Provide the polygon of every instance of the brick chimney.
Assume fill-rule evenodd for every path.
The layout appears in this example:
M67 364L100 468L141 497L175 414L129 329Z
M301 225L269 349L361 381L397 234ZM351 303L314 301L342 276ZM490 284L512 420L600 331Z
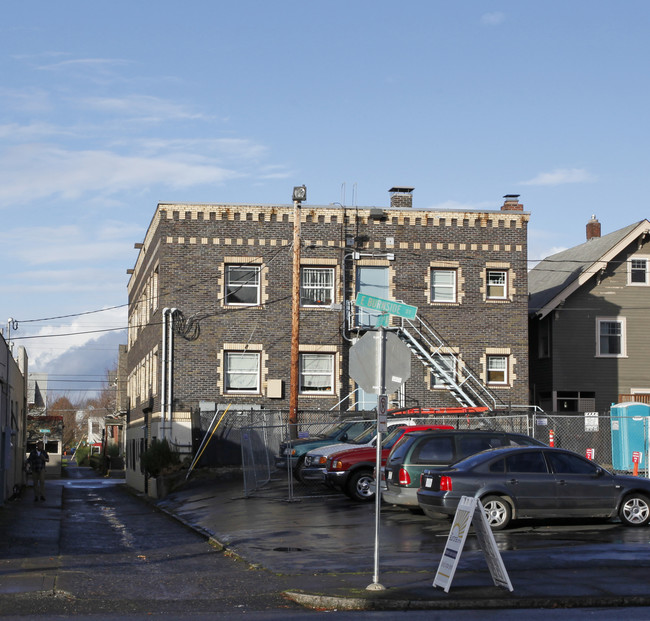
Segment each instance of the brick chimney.
M414 189L413 187L393 187L389 189L389 193L391 194L390 207L395 209L412 208L412 193Z
M595 215L593 215L589 221L586 226L586 237L588 241L594 238L601 238L601 223L597 220Z
M519 203L518 199L520 195L516 194L509 194L504 196L504 203L500 210L507 211L523 211L523 204Z

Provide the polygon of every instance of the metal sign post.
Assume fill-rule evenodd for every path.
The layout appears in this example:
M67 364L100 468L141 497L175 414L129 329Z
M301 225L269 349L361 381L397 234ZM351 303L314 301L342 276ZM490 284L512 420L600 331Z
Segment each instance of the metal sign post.
M376 335L379 340L377 350L377 384L379 388L377 414L376 454L375 501L375 531L374 554L374 566L373 583L368 586L366 590L385 590L384 586L379 582L379 549L380 527L381 497L381 472L382 450L382 432L386 427L387 399L385 383L386 369L386 332L384 327L380 326Z

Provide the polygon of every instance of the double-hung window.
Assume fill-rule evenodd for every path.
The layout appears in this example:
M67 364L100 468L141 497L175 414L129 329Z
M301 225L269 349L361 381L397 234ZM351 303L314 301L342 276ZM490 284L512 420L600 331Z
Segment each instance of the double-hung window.
M508 383L508 356L502 355L487 355L487 374L488 384L495 384L504 385Z
M334 289L334 268L301 267L300 300L301 306L329 306L333 303Z
M507 270L497 269L488 269L486 273L487 299L507 299L507 294L508 274Z
M431 271L431 302L456 302L456 275L457 273L455 269L449 269L433 268Z
M628 264L628 285L641 286L650 284L650 276L648 262L648 258L635 257L631 259Z
M260 301L260 267L247 265L226 265L226 290L225 303L228 305L259 305Z
M597 318L597 357L625 357L626 353L625 324L625 320L621 318Z
M319 353L302 353L300 356L300 394L334 394L334 355L329 353L325 354Z
M225 352L225 370L224 377L225 383L224 387L226 393L260 393L260 354L256 352Z

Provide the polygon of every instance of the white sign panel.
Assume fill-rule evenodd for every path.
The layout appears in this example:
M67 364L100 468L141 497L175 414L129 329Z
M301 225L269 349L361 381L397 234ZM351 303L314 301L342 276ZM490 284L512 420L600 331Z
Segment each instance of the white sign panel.
M599 421L598 412L584 412L585 420L585 432L599 432Z

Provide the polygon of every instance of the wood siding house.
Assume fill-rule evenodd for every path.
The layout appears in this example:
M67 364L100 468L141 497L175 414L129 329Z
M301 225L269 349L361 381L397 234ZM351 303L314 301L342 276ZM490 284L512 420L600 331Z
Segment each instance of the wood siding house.
M530 362L531 402L548 411L564 413L594 411L604 413L623 398L644 400L650 392L650 331L648 325L650 302L650 222L645 219L603 236L600 235L600 223L593 217L587 225L587 241L580 245L548 257L529 272Z

